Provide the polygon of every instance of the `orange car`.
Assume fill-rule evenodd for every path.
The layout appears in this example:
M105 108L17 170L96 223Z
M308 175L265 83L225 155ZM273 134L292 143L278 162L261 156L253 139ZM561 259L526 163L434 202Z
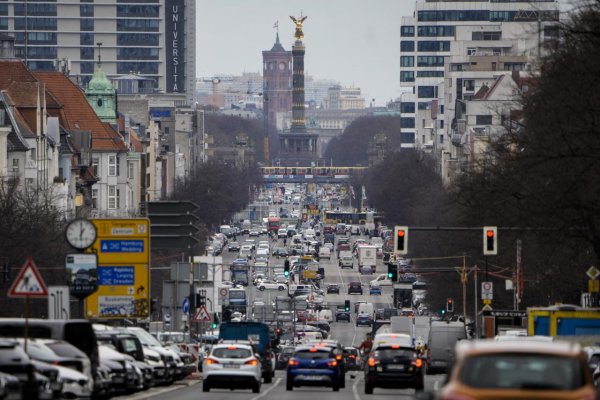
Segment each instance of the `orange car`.
M542 399L546 400L563 399L593 400L598 398L596 392L585 356L579 344L561 341L548 342L525 337L518 341L502 341L486 340L462 341L457 344L455 362L449 374L447 383L438 393L438 400L483 400L518 399Z

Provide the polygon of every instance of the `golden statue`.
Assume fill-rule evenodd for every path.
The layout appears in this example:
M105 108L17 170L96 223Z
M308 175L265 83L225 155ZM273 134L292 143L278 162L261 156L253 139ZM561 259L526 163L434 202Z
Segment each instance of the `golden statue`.
M298 19L292 16L290 16L291 20L296 24L295 38L298 40L302 40L304 36L302 30L303 26L303 22L307 19L307 16L302 16L302 13L301 15Z

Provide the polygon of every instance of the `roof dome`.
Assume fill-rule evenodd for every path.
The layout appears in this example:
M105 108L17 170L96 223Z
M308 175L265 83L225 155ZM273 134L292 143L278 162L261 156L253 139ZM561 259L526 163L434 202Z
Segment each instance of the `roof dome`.
M98 67L94 73L91 79L88 84L88 92L106 92L111 93L115 90L112 84L108 79L104 71L99 67Z

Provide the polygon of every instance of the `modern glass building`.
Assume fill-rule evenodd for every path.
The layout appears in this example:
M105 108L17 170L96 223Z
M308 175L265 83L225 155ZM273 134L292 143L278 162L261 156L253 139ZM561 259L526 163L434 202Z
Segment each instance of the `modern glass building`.
M194 92L195 74L195 0L0 0L0 33L4 33L15 37L16 56L25 59L29 68L36 70L61 70L79 78L80 85L85 86L92 77L98 57L101 56L102 68L110 79L129 74L133 74L154 80L152 87L145 89L155 93L171 94L191 101Z

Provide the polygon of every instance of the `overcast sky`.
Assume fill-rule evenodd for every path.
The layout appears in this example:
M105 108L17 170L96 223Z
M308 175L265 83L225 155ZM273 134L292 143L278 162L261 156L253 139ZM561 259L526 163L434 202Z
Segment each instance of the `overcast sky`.
M360 87L367 102L374 97L376 105L382 105L399 95L399 31L401 16L412 15L415 2L410 0L203 0L197 2L197 77L209 77L218 74L239 75L244 72L262 72L262 50L270 50L275 41L276 30L272 27L278 20L280 41L286 50L291 50L295 26L289 16L299 16L301 12L308 17L304 23L305 73L319 79L335 79L343 85Z

